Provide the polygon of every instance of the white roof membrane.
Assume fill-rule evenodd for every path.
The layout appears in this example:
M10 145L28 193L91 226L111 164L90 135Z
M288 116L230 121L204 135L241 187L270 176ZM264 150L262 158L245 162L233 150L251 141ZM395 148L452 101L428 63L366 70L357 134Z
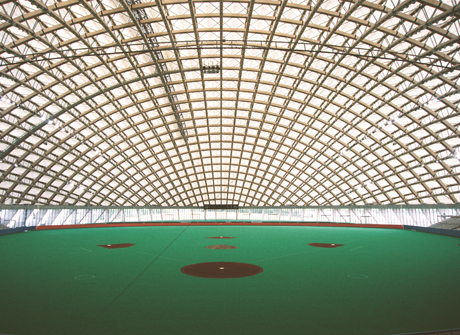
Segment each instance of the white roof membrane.
M68 1L0 1L0 204L155 206L201 206L205 204L238 204L242 206L406 204L456 203L460 201L460 105L460 5L455 1L237 1L233 2L172 0Z

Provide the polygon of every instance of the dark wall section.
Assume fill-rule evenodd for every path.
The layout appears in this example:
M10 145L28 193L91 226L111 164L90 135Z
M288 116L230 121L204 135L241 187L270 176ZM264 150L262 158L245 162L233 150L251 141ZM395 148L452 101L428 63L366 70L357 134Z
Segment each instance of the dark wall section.
M18 228L0 229L0 236L3 235L18 233L24 232L26 230L30 231L35 230L36 230L36 227L20 227Z
M436 234L451 236L458 237L460 238L460 231L456 230L451 230L435 228L421 227L414 226L404 225L404 229L410 230L414 230L424 232Z

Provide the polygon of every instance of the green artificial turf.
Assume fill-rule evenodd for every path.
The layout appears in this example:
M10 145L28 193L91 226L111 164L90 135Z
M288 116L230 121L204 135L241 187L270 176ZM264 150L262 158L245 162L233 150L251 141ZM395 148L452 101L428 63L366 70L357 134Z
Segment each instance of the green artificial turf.
M0 333L19 335L134 334L266 335L291 334L396 334L410 332L460 328L460 241L456 238L411 231L371 228L195 226L191 227L121 227L37 231L0 237ZM188 276L179 271L188 264L217 261L250 263L263 267L263 273L250 277L231 279L213 279ZM107 249L96 245L134 242L131 248ZM307 243L333 243L346 245L333 249L310 247ZM236 245L238 249L216 250L204 248L216 244ZM206 239L207 236L238 236L234 239Z

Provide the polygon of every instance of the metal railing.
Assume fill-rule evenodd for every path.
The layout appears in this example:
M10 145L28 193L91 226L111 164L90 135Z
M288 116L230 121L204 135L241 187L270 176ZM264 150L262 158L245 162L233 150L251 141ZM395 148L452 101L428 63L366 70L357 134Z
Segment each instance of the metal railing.
M213 221L217 220L230 221L273 221L296 222L323 222L365 224L409 225L424 227L428 227L441 222L453 216L460 216L460 205L404 206L352 206L330 207L241 207L237 210L207 210L196 207L89 207L0 205L0 223L10 228L46 225L72 225L98 223L133 222L189 221Z

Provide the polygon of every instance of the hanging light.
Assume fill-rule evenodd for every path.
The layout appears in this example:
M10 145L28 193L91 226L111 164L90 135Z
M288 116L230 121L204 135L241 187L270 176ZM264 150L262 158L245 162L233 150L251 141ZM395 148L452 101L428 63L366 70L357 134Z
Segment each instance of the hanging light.
M221 69L220 65L216 64L212 64L210 65L203 65L202 69L204 74L215 74L219 73Z

